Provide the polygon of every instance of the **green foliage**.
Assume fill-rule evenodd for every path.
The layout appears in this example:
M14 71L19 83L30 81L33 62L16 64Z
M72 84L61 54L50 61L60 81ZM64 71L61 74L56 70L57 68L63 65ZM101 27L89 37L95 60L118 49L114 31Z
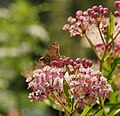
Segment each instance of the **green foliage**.
M64 78L63 83L63 87L65 95L67 102L67 103L70 109L72 106L72 101L70 97L70 89L68 84L66 80Z
M21 100L18 100L19 97L24 95L24 91L26 91L25 79L21 74L29 65L32 62L33 58L41 55L44 48L41 45L41 43L46 43L50 40L49 39L47 32L39 22L38 14L37 10L38 11L37 7L34 7L29 3L24 0L18 0L14 3L10 4L11 5L7 7L9 8L0 8L0 59L0 94L1 92L0 99L0 114L8 115L6 113L13 108L17 108L22 110L23 107L21 105ZM26 101L27 99L27 95L25 99ZM18 93L20 93L19 95L18 97Z
M101 109L97 114L96 112L95 116L102 116L103 112L103 109Z
M116 103L112 104L109 104L110 107L111 105L110 110L108 113L109 116L113 116L113 115L117 114L118 110L120 110L120 103Z
M110 66L107 62L107 60L104 64L104 66L105 66L107 71L105 73L104 71L104 76L107 77L108 80L112 80L111 79L116 68L118 63L118 59L119 59L117 55L115 58L114 56L114 58L110 64Z
M89 111L93 105L89 106L86 106L82 113L81 112L80 116L86 116L86 115Z
M48 99L46 99L45 98L44 103L53 108L56 110L58 110L62 112L64 112L64 111L63 107L59 104L55 104L53 100L52 98L51 100L51 96L48 96Z
M109 39L112 38L114 29L114 17L112 13L111 13L109 17L109 24L107 36L107 40L106 40L108 44Z

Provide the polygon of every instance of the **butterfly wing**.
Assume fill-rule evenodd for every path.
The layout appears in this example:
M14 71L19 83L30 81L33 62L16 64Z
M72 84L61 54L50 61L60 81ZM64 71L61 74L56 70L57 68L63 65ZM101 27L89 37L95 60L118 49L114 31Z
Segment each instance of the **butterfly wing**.
M24 71L22 75L26 77L32 77L33 70L37 69L41 69L42 68L46 65L50 65L50 62L54 60L60 59L61 58L60 54L59 50L60 51L58 42L54 41L56 42L53 42L48 50L44 56L39 58L39 60L33 61L35 62L28 66L28 67L26 71Z
M56 60L60 58L61 58L60 54L59 50L60 52L58 41L57 43L56 41L52 43L50 47L46 53L43 57L39 58L39 62L41 62L41 61L45 63L43 64L49 65L51 61Z

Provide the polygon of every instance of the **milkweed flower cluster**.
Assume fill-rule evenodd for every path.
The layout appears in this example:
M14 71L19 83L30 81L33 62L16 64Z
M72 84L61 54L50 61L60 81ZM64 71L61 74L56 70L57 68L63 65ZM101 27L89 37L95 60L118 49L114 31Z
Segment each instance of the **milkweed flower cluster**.
M71 37L74 36L78 35L82 36L86 34L86 32L90 30L93 24L97 25L95 26L102 28L99 30L103 31L103 33L102 31L103 35L108 28L108 22L106 18L104 17L107 17L109 13L109 11L107 7L104 7L101 5L97 6L93 6L92 8L88 8L87 10L83 12L82 10L78 10L76 13L76 17L75 18L71 16L67 19L67 20L69 24L65 24L63 27L63 30L68 31L69 31ZM115 16L120 16L120 1L116 1L114 4L115 8L116 6L116 11L114 13ZM117 24L117 22L114 23ZM104 27L104 31L103 29Z
M92 63L92 61L78 58L75 61L71 59L69 57L64 59L62 58L61 58L58 60L51 61L50 66L46 66L40 69L37 69L33 71L33 73L32 77L28 77L27 80L28 84L28 88L32 88L33 92L32 91L29 95L30 100L34 103L35 102L42 101L50 96L52 97L54 93L58 96L59 100L62 103L66 106L67 102L65 95L64 84L64 80L66 81L69 87L70 95L70 99L75 101L77 101L77 103L76 107L84 109L85 106L91 103L95 104L96 103L98 98L100 97L104 98L108 98L109 97L109 93L113 91L110 84L108 83L106 78L102 76L100 72L95 70L91 69ZM57 101L57 99L53 99L56 103Z
M101 5L97 6L93 6L92 8L88 8L87 11L83 12L82 10L78 10L76 13L76 18L74 18L70 16L68 19L69 24L65 24L63 28L63 30L69 31L71 37L73 36L80 35L82 36L83 35L87 32L86 31L90 29L93 23L94 24L98 25L104 20L102 19L108 15L108 8L104 7Z

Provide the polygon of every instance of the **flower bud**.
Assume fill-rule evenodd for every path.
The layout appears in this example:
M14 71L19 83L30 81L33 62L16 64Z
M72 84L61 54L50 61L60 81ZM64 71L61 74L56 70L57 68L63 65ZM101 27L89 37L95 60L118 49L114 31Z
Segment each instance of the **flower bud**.
M98 6L93 6L92 10L97 11L98 11Z
M108 15L108 11L103 11L104 16L107 16Z
M104 7L101 5L99 5L99 9L102 8Z
M91 14L93 15L95 12L96 11L92 11Z
M103 8L101 8L99 9L100 13L103 13L104 9L103 11Z
M76 63L79 64L81 60L79 59L81 58L76 58Z
M86 62L87 66L91 67L92 65L92 61L88 60Z
M71 58L70 60L70 64L73 65L74 63L74 62Z
M50 64L52 66L58 66L58 61L54 60L56 61L51 61Z
M72 24L76 22L76 18L74 18L70 16L67 20L68 20L68 22Z
M115 21L115 26L119 25L118 24L118 21Z
M79 19L81 22L84 21L84 17L82 16L80 16Z
M103 10L108 12L108 8L103 8L105 9Z
M85 69L86 68L88 67L86 63L86 60L84 59L82 59L82 65Z
M58 61L58 67L63 67L64 65L63 61Z
M63 63L64 65L68 65L70 62L70 58L68 56L67 58L63 60Z
M77 17L81 16L83 12L81 11L83 10L78 10L76 13L76 17Z
M117 1L114 3L115 7L120 7L120 1Z
M96 11L92 16L93 18L97 18L98 17L98 13Z
M88 14L90 15L93 10L90 8L88 9L87 10Z
M115 11L114 14L116 16L120 16L120 11Z
M69 24L65 24L63 27L63 30L69 30L70 29L70 25Z

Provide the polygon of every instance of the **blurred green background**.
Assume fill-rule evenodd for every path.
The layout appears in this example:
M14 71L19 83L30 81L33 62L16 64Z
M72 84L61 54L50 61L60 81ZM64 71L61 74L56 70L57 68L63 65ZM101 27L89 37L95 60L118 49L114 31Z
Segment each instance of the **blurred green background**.
M67 23L67 17L71 15L75 17L75 12L80 9L86 10L88 8L94 6L92 5L97 5L101 4L105 6L110 8L111 11L113 11L113 4L115 0L0 0L0 116L58 116L59 112L46 105L46 103L37 103L33 104L29 101L28 96L29 90L27 90L27 85L24 76L21 74L29 65L35 58L42 56L49 46L51 42L56 40L59 42L61 49L61 54L67 56L74 58L79 57L83 58L84 57L92 59L95 57L91 49L85 46L81 41L80 37L70 38L68 33L63 31L62 28L65 23Z

